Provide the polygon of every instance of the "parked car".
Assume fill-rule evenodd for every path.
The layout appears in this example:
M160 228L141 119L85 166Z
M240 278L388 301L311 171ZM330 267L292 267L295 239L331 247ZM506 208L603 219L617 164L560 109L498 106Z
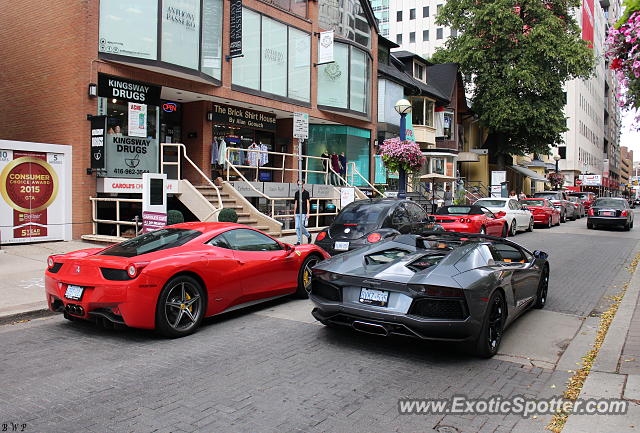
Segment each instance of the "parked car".
M534 219L531 212L523 208L517 199L507 198L483 198L475 202L474 205L485 207L494 213L499 217L503 217L509 225L509 236L515 236L518 230L532 231L534 226Z
M447 231L467 233L478 233L506 237L509 229L506 219L497 216L488 209L480 206L472 205L452 205L442 207L437 209L435 217L435 221Z
M257 230L240 224L195 222L178 224L150 232L107 248L86 249L66 254L49 256L45 276L45 287L49 310L63 313L68 320L86 319L106 324L120 324L138 328L154 329L169 337L180 337L194 332L205 317L276 297L294 294L300 297L307 297L311 279L311 268L329 255L320 248L313 245L292 246L281 242Z
M579 219L585 216L586 216L586 211L582 202L580 198L578 197L572 196L568 196L568 200L573 203L576 208L576 218Z
M598 198L588 212L587 221L587 229L593 229L601 227L621 226L627 231L633 228L634 218L634 213L629 206L626 199L620 198L607 197L605 198Z
M520 203L532 212L535 224L539 224L550 228L556 225L560 225L560 210L554 207L548 199L542 198L528 198L526 199L520 200Z
M352 202L341 210L331 225L317 235L315 244L332 255L338 254L372 244L399 234L418 233L441 229L434 224L434 219L429 217L423 208L410 200L384 199L366 199Z
M591 192L567 192L567 195L570 196L577 197L581 200L585 210L585 212L591 207L593 203L596 199L597 198L595 194Z
M546 198L551 202L553 206L559 209L561 213L561 222L563 223L569 220L574 220L577 218L576 213L576 208L574 204L568 200L567 192L563 191L545 191L541 192L537 192L533 194L533 198Z
M448 232L423 235L404 235L324 261L314 267L310 298L315 305L312 313L317 320L328 326L343 326L371 334L387 335L394 334L430 340L466 342L478 356L491 357L497 353L505 328L517 317L530 308L543 308L547 299L549 268L546 253L539 251L532 252L509 240L478 234L463 234Z

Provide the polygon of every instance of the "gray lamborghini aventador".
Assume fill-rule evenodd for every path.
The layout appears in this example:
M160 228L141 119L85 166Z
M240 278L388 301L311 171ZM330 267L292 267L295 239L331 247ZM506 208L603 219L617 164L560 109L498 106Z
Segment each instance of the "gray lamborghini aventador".
M363 332L382 335L397 334L433 340L468 342L475 353L483 357L491 357L497 353L504 329L519 315L531 307L543 308L547 297L549 270L546 253L539 251L531 252L519 245L506 239L488 236L457 233L426 233L422 235L405 235L340 255L320 263L314 268L310 297L316 307L312 311L315 318L326 325L344 325Z

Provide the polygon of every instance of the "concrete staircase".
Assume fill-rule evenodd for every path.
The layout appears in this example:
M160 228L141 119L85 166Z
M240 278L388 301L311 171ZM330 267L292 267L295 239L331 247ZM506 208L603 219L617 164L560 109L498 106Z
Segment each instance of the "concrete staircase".
M238 223L246 225L262 231L273 236L281 236L281 225L273 219L262 214L243 197L229 184L225 182L220 189L220 195L224 209L234 209L238 216ZM214 188L208 185L194 186L198 191L204 197L214 206L218 205L217 195Z

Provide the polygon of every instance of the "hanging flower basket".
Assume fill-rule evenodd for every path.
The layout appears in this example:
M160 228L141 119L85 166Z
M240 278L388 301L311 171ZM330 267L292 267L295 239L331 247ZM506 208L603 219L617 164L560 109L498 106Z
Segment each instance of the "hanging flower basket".
M548 174L547 178L551 184L553 189L560 188L563 186L565 179L563 175L559 173L553 173L553 172Z
M421 168L425 161L425 159L417 143L408 140L402 141L398 138L391 138L384 141L380 147L380 152L383 161L388 170L392 172L397 172L402 167L407 173L417 171Z

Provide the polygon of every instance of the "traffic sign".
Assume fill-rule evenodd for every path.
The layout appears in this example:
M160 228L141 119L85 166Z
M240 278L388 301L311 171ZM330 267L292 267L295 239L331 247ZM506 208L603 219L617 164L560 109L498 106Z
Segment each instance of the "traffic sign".
M300 139L308 139L309 119L309 115L306 113L298 112L294 112L293 123L293 137Z

